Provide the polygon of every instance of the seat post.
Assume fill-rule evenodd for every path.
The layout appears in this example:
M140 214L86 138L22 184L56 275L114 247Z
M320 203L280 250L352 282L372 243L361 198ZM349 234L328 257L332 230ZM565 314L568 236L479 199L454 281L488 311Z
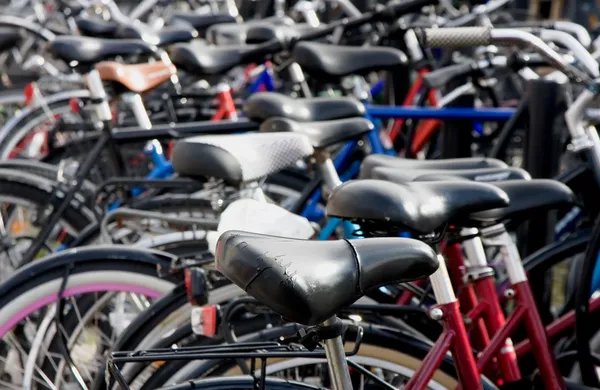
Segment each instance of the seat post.
M105 122L112 122L112 113L108 102L106 93L99 73L95 68L85 75L85 81L90 92L90 98L91 102L94 106L98 120Z
M145 129L152 129L152 124L145 107L141 95L136 93L128 92L121 95L123 100L129 107L132 111L136 119L138 126L139 126Z
M334 385L334 390L341 390L352 389L352 384L347 363L341 335L338 334L336 337L324 340L325 348L331 379ZM321 327L328 328L332 328L337 326L341 322L338 318L334 316L322 323Z
M324 183L328 190L332 190L342 184L342 183L329 153L326 149L315 149L314 154L317 166Z

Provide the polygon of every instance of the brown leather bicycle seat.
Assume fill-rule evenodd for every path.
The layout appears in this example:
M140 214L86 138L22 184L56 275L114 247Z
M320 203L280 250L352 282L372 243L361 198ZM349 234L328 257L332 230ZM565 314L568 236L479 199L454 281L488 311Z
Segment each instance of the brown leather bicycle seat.
M129 90L136 93L143 93L152 90L169 79L172 75L176 73L176 68L172 65L168 65L162 62L126 65L111 61L96 63L95 68L100 74L101 79L105 81L112 81L120 84Z

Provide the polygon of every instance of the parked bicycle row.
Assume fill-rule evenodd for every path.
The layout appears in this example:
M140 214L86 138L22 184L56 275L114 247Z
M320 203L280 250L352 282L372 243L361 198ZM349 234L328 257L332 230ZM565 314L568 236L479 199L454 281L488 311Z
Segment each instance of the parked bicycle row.
M107 0L99 2L13 2L0 17L0 62L4 71L0 144L0 387L12 389L361 389L598 388L600 281L599 251L600 139L596 130L599 69L595 37L574 22L520 21L507 0L459 8L444 0L409 0L369 6L348 1L247 2L170 2L147 0L132 6Z

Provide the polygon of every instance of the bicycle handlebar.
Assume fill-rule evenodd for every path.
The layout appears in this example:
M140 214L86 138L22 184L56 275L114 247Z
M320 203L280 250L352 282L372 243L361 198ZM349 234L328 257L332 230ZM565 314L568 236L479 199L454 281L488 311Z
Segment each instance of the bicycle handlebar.
M36 23L31 22L25 19L19 17L6 15L2 15L0 18L0 26L4 26L15 27L24 29L33 34L36 35L49 42L55 39L56 35L49 30Z
M384 8L378 11L366 13L354 18L346 18L331 24L323 28L319 28L301 35L297 37L290 42L281 42L278 38L258 45L253 49L247 52L243 56L245 61L252 61L256 60L261 61L267 55L278 52L300 41L309 41L319 39L331 34L340 29L344 29L358 27L369 23L381 21L392 21L404 15L418 11L425 6L438 4L439 0L409 0L405 1L399 1L389 4Z
M491 32L493 28L487 27L443 27L445 28L430 29L430 28L421 30L421 42L424 47L431 48L464 48L490 45L492 42Z
M423 76L423 82L426 87L437 89L460 77L469 75L471 73L477 70L477 64L473 59L465 62L444 67L433 71Z
M493 13L501 8L505 5L512 0L492 0L485 4L479 5L473 8L472 12L451 20L448 20L444 25L444 27L463 27L473 23L477 21L477 18L481 15Z
M474 9L473 11L477 14L488 13L494 12L501 8L510 2L512 0L490 0L485 4L477 5Z
M573 22L567 21L539 21L531 22L511 22L504 25L498 25L499 28L535 28L559 30L574 35L578 42L586 48L590 48L592 44L591 36L585 27Z
M592 80L587 74L572 66L560 55L539 38L531 34L524 31L512 29L496 29L489 27L462 27L460 28L449 28L427 29L420 30L418 33L421 37L421 42L424 47L437 48L462 48L494 44L506 46L513 44L523 44L530 45L534 48L536 52L548 59L552 64L555 67L577 82L581 82L591 89L596 89Z
M574 37L570 34L564 31L547 29L540 29L539 35L542 40L556 42L570 50L579 61L585 66L589 73L595 78L600 76L600 69L598 63L584 46Z

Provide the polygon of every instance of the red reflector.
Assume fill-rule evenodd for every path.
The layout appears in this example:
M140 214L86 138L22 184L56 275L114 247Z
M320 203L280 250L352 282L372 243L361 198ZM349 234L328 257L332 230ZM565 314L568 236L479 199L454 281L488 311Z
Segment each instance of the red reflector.
M202 307L203 317L204 320L203 323L204 336L210 337L214 336L216 332L216 305L211 305Z
M207 305L209 306L197 307L192 308L191 313L191 324L192 330L194 334L201 335L208 337L212 337L216 334L217 322L217 305Z
M80 109L80 107L79 100L75 98L71 98L69 101L70 108L73 114L74 113L79 113Z
M186 268L184 271L184 280L188 298L188 300L191 299L191 273L190 269Z
M35 87L34 83L29 83L24 87L23 93L24 93L25 101L25 105L28 107L33 100L35 92Z

